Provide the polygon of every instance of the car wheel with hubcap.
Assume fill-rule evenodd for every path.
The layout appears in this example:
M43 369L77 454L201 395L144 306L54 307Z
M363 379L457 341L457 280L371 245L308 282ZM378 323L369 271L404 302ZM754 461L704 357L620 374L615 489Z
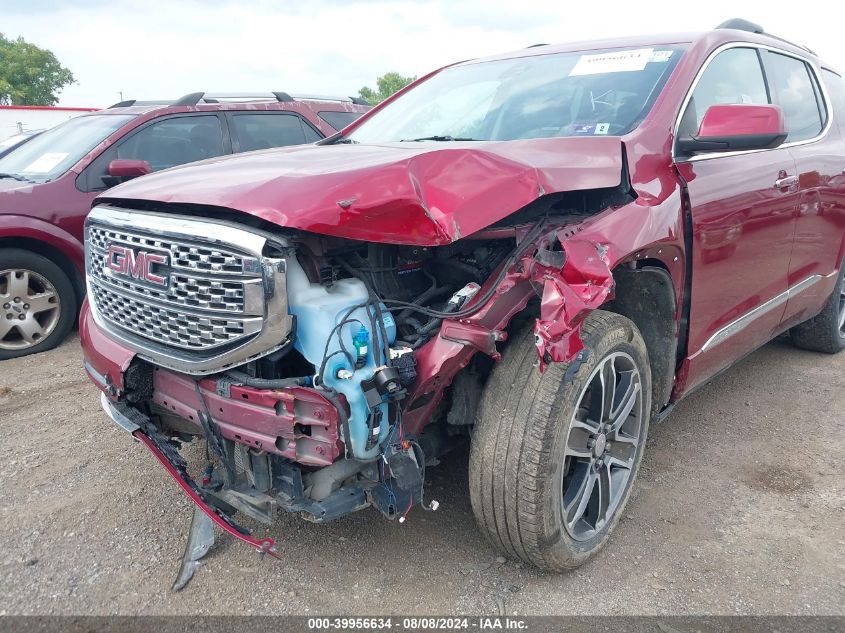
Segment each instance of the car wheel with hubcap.
M2 249L0 253L0 360L18 357L50 349L63 340L75 321L77 302L73 286L65 273L52 261L38 254L19 249Z
M516 333L486 385L473 434L470 462L470 489L472 505L479 524L492 543L505 554L555 572L580 566L603 546L626 505L643 454L651 407L651 376L646 347L636 326L624 316L596 310L583 322L581 333L586 352L578 366L553 362L542 375L537 369L532 327Z

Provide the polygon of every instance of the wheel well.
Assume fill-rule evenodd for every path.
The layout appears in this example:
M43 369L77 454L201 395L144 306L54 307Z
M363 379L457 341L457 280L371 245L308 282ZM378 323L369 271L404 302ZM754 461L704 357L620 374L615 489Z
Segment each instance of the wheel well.
M670 400L674 379L677 357L678 334L675 320L676 308L675 293L670 273L660 261L646 260L636 269L621 267L612 272L615 282L615 298L601 308L622 315L633 321L642 334L648 353L651 367L653 391L653 414L659 412Z
M74 288L77 298L80 304L85 294L85 288L84 281L78 273L76 267L70 259L59 250L41 241L31 238L16 237L12 238L0 238L0 247L15 248L31 251L49 259L66 272Z

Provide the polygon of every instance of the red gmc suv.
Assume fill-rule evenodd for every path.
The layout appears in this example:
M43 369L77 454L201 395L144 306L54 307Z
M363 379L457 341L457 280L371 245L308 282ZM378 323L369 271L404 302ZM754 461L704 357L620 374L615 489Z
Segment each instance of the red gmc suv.
M845 138L845 85L841 76L809 50L772 36L742 20L703 34L629 38L528 49L461 63L430 73L322 143L219 159L173 170L114 188L96 200L85 229L89 297L80 317L86 367L108 415L148 448L198 506L182 581L210 543L211 523L271 554L280 555L272 538L256 539L235 524L235 512L269 523L278 508L319 524L371 506L389 518L403 518L414 508L437 509L424 486L426 470L444 451L469 440L470 501L482 531L504 554L553 571L579 566L600 548L622 515L639 467L650 423L665 417L682 397L783 331L801 348L834 354L845 348ZM185 462L179 448L188 441L207 441L209 460Z
M260 95L193 93L171 102L124 101L102 111L78 117L41 134L0 158L0 307L0 360L47 350L61 342L74 323L84 292L83 224L92 200L110 186L131 178L189 162L246 151L315 142L346 126L370 108L357 98L298 97L279 92Z

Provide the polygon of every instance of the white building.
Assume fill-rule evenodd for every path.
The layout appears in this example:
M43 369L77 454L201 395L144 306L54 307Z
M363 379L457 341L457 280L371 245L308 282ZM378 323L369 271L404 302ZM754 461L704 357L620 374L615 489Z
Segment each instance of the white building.
M86 108L39 106L0 106L0 141L24 131L41 130L52 127L78 115L97 110L97 108Z

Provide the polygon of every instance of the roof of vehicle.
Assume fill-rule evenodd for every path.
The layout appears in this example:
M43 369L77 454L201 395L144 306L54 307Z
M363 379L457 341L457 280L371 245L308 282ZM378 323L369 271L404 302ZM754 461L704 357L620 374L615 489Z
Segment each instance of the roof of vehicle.
M0 110L24 110L33 111L76 112L92 112L97 110L100 108L88 107L77 107L55 106L18 105L0 105Z
M536 44L524 49L466 61L460 63L467 64L557 53L576 52L617 48L636 48L652 46L667 46L675 44L683 44L706 43L715 47L729 42L744 41L775 46L814 59L818 59L814 52L808 48L766 32L759 25L739 19L727 21L710 31L629 36L554 44Z
M350 97L315 95L302 95L276 91L257 93L226 93L194 92L173 100L162 100L146 101L130 99L115 103L102 112L104 113L137 114L147 113L155 110L169 108L195 108L199 111L212 111L232 109L243 109L258 105L269 105L301 103L312 108L317 104L324 110L346 110L359 111L363 108L369 109L370 104L359 97Z
M370 105L357 97L302 96L268 92L259 94L221 93L192 93L176 100L160 100L152 101L126 100L114 104L106 109L84 114L81 116L124 115L138 116L154 114L159 115L174 113L197 112L215 112L233 110L271 110L275 111L289 109L294 110L305 107L317 113L328 111L363 113L371 109Z

